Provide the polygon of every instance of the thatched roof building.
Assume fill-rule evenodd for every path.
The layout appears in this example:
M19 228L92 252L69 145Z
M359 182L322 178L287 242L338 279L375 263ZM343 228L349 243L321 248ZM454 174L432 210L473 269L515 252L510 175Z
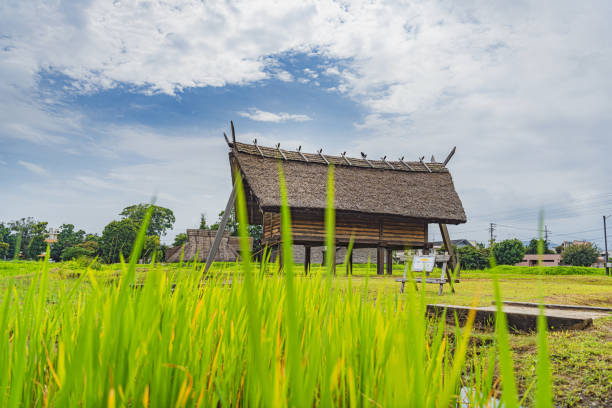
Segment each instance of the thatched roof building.
M168 248L166 255L166 262L178 262L181 258L181 250L183 253L183 260L186 261L198 260L199 262L206 261L215 238L217 230L188 229L186 231L188 239L184 246L180 246ZM214 261L221 262L233 262L238 259L240 251L239 238L234 236L230 236L229 231L224 231L220 243L214 257Z
M295 152L236 142L230 154L232 165L243 173L249 194L249 217L252 224L261 224L263 213L270 211L279 211L280 201L277 161L282 161L287 186L289 203L292 210L324 211L326 204L328 162L335 165L335 211L356 214L398 216L403 218L422 219L437 223L457 224L466 222L466 215L454 187L451 175L443 163L435 163L371 160Z
M278 163L283 165L292 217L292 231L294 244L305 246L305 265L310 264L310 248L323 245L325 237L324 214L326 205L328 169L332 163L336 168L334 174L336 222L335 238L337 246L346 246L353 236L355 248L378 248L378 272L383 273L384 250L390 260L392 250L408 248L428 248L428 224L437 222L447 235L446 224L458 224L466 222L466 215L446 164L454 152L454 148L444 163L423 161L385 160L369 160L362 152L362 158L351 158L344 155L332 156L319 153L306 153L281 149L279 145L275 148L237 142L226 139L230 149L229 158L233 172L237 171L241 174L247 199L249 223L263 225L263 243L272 246L280 244L280 199ZM388 261L387 272L391 270Z

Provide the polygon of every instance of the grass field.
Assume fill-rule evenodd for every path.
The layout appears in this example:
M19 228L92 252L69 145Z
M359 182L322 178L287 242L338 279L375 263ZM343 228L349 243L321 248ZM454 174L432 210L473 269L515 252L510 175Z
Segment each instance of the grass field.
M341 264L336 277L328 280L323 269L314 267L310 278L297 273L292 279L293 303L287 303L287 276L274 274L274 264L268 267L269 272L251 280L254 297L249 302L242 264L214 264L210 283L198 288L201 265L133 265L134 282L147 282L142 290L122 283L130 271L128 266L104 265L89 271L77 263L0 262L1 329L7 339L0 347L0 363L10 369L0 375L1 406L75 406L143 406L284 405L441 406L464 385L486 395L500 395L501 365L490 371L489 355L502 346L494 330L470 332L457 382L449 381L459 358L456 354L463 333L425 318L418 305L431 302L487 305L494 301L494 276L498 279L503 300L534 301L573 304L612 306L612 279L595 275L540 276L517 273L481 271L465 271L454 295L448 291L437 297L437 285L428 285L423 292L399 294L395 277L371 275L374 266L356 265L353 277L347 277ZM582 331L547 333L547 340L555 406L604 406L612 404L612 318L598 319L592 328ZM510 334L508 343L513 355L515 383L523 406L536 405L538 340L536 333ZM258 310L257 330L252 332L249 308ZM394 275L402 274L402 265L395 266ZM294 327L285 317L291 311Z

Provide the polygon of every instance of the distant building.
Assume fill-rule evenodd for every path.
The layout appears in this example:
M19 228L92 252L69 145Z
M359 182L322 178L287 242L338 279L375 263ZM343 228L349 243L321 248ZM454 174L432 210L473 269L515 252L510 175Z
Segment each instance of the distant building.
M601 251L596 262L592 266L592 267L603 268L605 267L605 251ZM608 251L608 262L612 262L612 251Z
M591 243L587 241L583 241L576 240L572 241L562 241L564 242L560 245L565 249L571 245L584 245L591 244Z
M476 247L477 245L476 241L472 241L465 239L454 239L456 240L451 240L451 243L458 248L469 246L472 247ZM432 243L434 249L439 249L443 246L443 242L441 241L437 241Z
M198 261L205 262L216 235L217 230L187 229L188 241L184 244L183 260L188 261L194 260L197 254ZM223 235L219 248L215 256L214 261L223 262L232 262L237 260L240 252L239 237L235 236L231 236L227 230ZM168 248L166 255L166 262L179 262L181 255L181 246ZM252 238L250 240L252 246Z
M541 254L542 260L542 266L559 266L561 263L561 254ZM538 263L540 255L536 254L526 254L521 262L514 265L517 266L538 266Z

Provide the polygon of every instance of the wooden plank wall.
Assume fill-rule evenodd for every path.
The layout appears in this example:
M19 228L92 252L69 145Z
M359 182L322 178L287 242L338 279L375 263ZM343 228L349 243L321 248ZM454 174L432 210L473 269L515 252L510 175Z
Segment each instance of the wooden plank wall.
M370 217L336 214L336 240L340 242L348 242L353 234L355 238L355 243L392 245L396 246L422 244L426 243L426 221L400 219L392 217ZM293 213L292 220L293 241L297 243L301 241L306 242L320 241L324 243L325 235L324 218L309 214ZM274 241L280 239L280 213L266 212L263 217L263 241Z

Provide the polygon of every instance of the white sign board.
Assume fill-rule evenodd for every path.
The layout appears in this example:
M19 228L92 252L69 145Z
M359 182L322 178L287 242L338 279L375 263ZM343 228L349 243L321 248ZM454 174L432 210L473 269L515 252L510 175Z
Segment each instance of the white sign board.
M608 262L607 265L608 268L612 267L612 263Z
M435 260L435 256L421 256L415 255L413 258L412 267L412 271L416 272L420 272L424 271L428 272L432 272L434 268Z

